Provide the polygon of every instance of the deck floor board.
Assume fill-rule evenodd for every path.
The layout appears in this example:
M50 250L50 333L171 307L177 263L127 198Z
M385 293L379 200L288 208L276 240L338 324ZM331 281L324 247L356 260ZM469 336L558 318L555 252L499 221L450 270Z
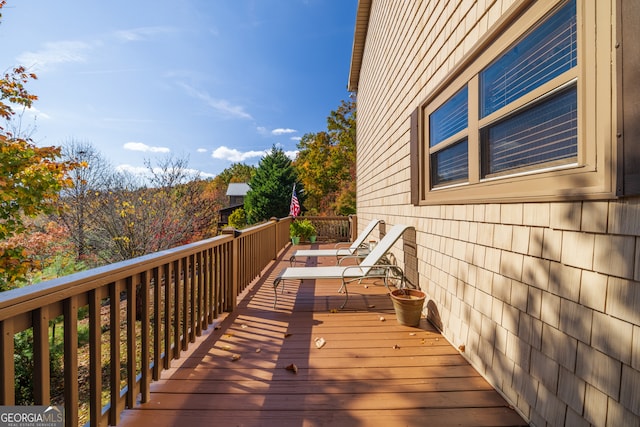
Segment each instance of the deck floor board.
M151 386L151 400L125 411L119 425L129 427L152 425L156 427L185 425L192 427L216 425L233 426L423 426L523 426L527 424L487 382L433 326L423 319L417 328L398 324L386 287L375 281L349 284L349 302L343 310L338 309L346 296L337 292L341 284L336 280L288 281L282 293L278 293L278 306L274 309L273 277L283 268L289 265L290 247L248 290L233 313L227 314L215 328L210 327L203 336ZM307 259L307 265L335 265L335 259ZM322 348L317 348L314 341L321 336L326 342ZM292 364L297 366L297 374L286 368Z

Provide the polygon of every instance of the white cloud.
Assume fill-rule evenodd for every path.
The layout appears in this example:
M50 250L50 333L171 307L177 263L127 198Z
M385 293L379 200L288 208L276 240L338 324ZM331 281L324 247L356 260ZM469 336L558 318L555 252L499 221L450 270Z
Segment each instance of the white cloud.
M126 41L136 41L146 39L154 36L160 34L166 34L175 32L174 28L168 27L157 26L155 27L143 27L126 30L116 31L115 36L120 39Z
M198 148L196 151L199 153L206 153L208 150L204 148Z
M292 151L284 151L284 154L292 160L295 160L299 151L298 150L294 150Z
M28 67L41 71L55 64L85 62L86 60L86 52L92 49L91 45L87 43L79 41L63 41L59 42L49 42L44 44L44 48L35 52L25 52L19 55L17 59L18 63L24 64Z
M278 128L273 130L270 132L274 135L281 135L286 134L298 132L294 129L284 128Z
M166 153L170 152L170 149L166 147L155 147L139 142L128 142L123 145L124 149L132 151L148 152L157 153Z
M251 158L262 157L268 154L269 150L240 152L239 150L235 149L231 149L225 146L221 146L214 150L211 156L216 159L225 160L235 162L241 162Z
M290 140L296 141L300 141L302 138L298 136L293 136L295 137L291 137Z
M206 92L198 90L184 83L178 83L189 95L202 101L207 105L220 114L227 117L245 119L252 119L252 116L244 110L244 107L232 104L228 101L223 99L216 99L212 97Z
M135 175L141 176L145 176L149 175L149 171L146 167L134 166L127 164L117 165L116 169L118 172L122 172L129 173Z

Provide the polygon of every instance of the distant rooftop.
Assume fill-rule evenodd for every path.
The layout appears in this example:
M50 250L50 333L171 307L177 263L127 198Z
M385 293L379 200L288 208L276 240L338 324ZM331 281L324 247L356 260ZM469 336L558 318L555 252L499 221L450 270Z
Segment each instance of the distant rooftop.
M247 192L251 189L247 183L230 183L227 190L226 195L229 196L246 196Z

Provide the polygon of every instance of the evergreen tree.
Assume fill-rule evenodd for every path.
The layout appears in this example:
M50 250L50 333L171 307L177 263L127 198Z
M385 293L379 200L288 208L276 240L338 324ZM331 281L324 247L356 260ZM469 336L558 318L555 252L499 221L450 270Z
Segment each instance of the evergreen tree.
M249 184L251 188L245 198L245 208L248 223L253 224L275 217L281 218L288 216L293 186L297 177L291 161L280 148L273 146L270 153L262 158ZM296 190L300 201L302 204L302 189L297 185Z

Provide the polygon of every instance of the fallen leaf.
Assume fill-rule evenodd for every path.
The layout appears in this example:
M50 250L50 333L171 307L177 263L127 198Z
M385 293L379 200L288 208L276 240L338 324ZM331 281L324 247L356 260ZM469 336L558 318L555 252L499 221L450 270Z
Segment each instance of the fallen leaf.
M463 344L458 347L458 348L461 352L465 352L465 345Z
M408 334L411 336L416 336L416 333L414 332Z
M257 348L255 351L256 353L260 353L261 352L261 348Z
M225 345L221 347L223 349L221 350L230 351L231 349L231 347L227 345Z
M298 372L298 367L294 364L293 363L285 367L285 369L294 373L295 374L299 373Z
M315 338L315 344L318 349L322 348L326 343L325 339L321 337L317 337L319 338Z
M284 336L284 338L287 338L291 336L293 334L289 333L285 333Z
M365 290L367 287L368 289L368 285L364 285Z
M375 305L369 305L368 308L375 308Z
M338 311L338 309L334 309L336 308L332 309L331 308L330 313L337 313Z
M240 360L241 356L240 354L233 354L231 358L232 361L236 361Z
M391 348L398 350L396 349L400 349L400 346L396 344Z
M229 338L233 337L233 333L228 333L224 336L228 338Z
M383 322L387 320L384 318L386 317L380 316L379 320Z
M246 324L242 324L241 327L242 329L246 329L248 326Z

